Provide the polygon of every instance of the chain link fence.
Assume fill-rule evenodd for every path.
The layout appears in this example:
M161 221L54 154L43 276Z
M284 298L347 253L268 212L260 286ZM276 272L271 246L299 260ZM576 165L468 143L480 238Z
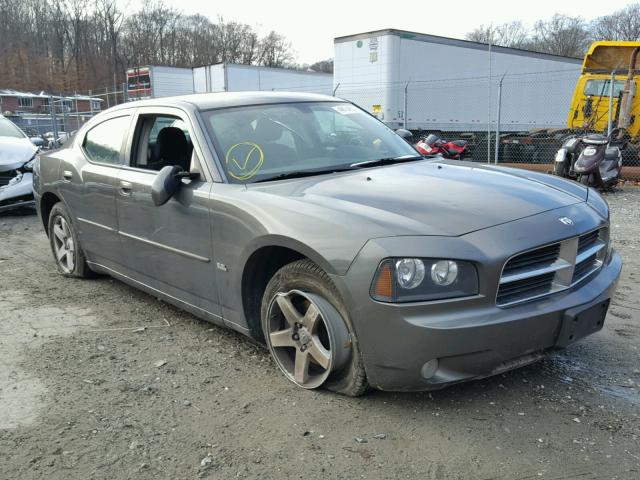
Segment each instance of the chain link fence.
M579 74L574 69L520 74L503 73L492 77L455 78L426 80L414 80L402 83L368 82L337 83L330 92L324 84L268 89L272 91L291 91L330 94L351 101L373 114L392 128L406 128L414 134L414 142L432 133L447 141L463 139L468 141L468 159L476 162L495 163L546 172L552 171L555 154L569 136L593 132L605 133L602 128L569 128L571 103ZM135 100L127 94L126 84L117 84L103 89L50 97L41 113L25 114L9 117L30 135L45 136L63 141L96 114L115 105ZM621 143L623 164L622 177L628 180L640 181L640 137ZM599 95L591 96L589 124L606 127L608 114L608 92L603 90ZM614 101L611 115L615 126L618 102ZM580 114L585 116L585 105L579 105Z
M415 142L433 133L447 141L463 139L468 141L468 159L476 162L495 163L546 172L552 171L556 152L570 136L592 133L606 133L609 110L609 88L605 88L585 102L579 103L576 111L570 111L579 73L574 70L553 71L516 74L505 73L491 77L453 78L430 80L414 80L402 83L340 83L335 86L334 95L351 101L373 114L393 128L404 128L413 132ZM622 178L640 181L640 138L618 141L622 151ZM614 126L618 114L618 98L615 96L611 113ZM580 127L568 128L570 123L580 123ZM580 122L573 121L577 115Z

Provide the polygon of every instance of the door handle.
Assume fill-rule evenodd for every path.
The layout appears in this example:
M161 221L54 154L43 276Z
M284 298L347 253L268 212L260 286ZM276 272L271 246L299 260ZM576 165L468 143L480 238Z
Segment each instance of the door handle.
M124 196L131 196L132 192L132 183L131 183L127 181L120 181L120 184L119 193Z
M63 181L68 182L70 182L71 181L73 177L73 173L71 171L67 170L65 170L62 175L63 179Z

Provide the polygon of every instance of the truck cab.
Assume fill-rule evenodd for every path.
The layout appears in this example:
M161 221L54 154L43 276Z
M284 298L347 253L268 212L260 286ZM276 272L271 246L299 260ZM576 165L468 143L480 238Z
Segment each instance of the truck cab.
M577 82L568 116L568 127L573 130L582 130L606 132L608 128L610 99L612 96L611 118L613 127L619 126L625 130L629 138L637 140L640 136L640 98L637 94L637 80L634 76L640 74L640 67L637 62L640 49L640 42L620 41L598 41L591 45L584 59L580 77Z

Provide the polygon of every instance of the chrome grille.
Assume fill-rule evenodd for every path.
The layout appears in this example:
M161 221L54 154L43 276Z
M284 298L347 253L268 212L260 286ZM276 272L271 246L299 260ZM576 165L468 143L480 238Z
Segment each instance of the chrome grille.
M504 265L496 298L496 304L501 307L509 306L543 297L569 288L599 269L606 253L606 248L608 241L608 229L602 228L578 236L530 250L516 255L509 259Z

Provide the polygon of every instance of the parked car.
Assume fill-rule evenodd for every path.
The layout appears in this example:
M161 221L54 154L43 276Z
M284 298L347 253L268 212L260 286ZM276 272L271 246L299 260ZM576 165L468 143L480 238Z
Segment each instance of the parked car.
M115 107L93 117L63 149L40 156L34 178L37 205L60 274L87 278L94 272L107 274L217 324L227 326L265 343L280 370L291 381L304 388L324 387L348 395L360 395L369 386L386 390L429 390L523 366L601 329L622 265L609 240L609 209L598 192L557 177L532 172L423 157L384 124L346 100L311 94L249 92L196 95L135 102Z
M21 129L33 144L38 148L42 148L46 145L43 137L36 129L29 127L21 127Z
M37 149L24 132L8 119L0 115L0 213L14 208L34 205L32 183L32 169Z

